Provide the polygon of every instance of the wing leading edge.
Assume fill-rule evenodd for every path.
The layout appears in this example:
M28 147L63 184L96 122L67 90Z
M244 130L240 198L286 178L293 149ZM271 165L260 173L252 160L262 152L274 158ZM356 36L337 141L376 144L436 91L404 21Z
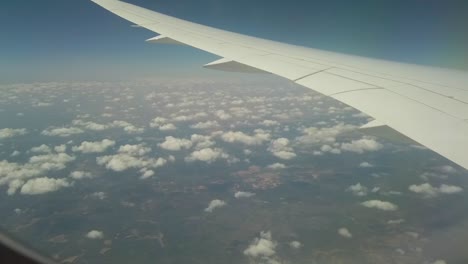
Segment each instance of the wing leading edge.
M283 77L349 105L376 119L362 128L384 136L404 138L406 142L416 142L436 152L468 170L468 73L463 72L387 61L348 55L297 46L262 39L213 28L172 17L117 0L92 0L97 4L117 15L139 26L160 34L160 36L150 39L149 42L160 43L185 44L219 56L223 58L204 67L230 71L267 72Z

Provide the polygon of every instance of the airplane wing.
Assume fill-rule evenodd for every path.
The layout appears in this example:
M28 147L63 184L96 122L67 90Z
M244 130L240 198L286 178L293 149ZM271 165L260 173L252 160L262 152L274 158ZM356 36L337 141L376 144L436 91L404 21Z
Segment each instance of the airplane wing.
M164 43L185 44L217 55L222 58L204 66L208 68L230 71L264 71L280 76L342 102L369 115L375 119L361 128L366 132L387 137L405 139L416 142L436 152L468 170L468 72L456 71L387 61L343 54L286 44L239 34L202 25L172 17L117 0L92 0L97 4L117 15L139 26L161 34L147 41L155 43Z

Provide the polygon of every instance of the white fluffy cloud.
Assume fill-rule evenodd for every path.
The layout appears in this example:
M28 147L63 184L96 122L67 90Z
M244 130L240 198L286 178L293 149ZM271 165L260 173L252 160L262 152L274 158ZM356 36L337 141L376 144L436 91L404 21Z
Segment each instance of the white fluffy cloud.
M394 211L398 209L398 206L390 202L378 200L369 200L362 203L360 204L362 205L369 208L373 208L386 211Z
M230 119L232 116L224 111L225 110L217 110L215 114L219 119L224 120Z
M227 203L225 201L217 199L214 199L216 200L212 200L209 204L208 207L204 209L204 211L210 213L214 211L212 210L226 206Z
M160 126L159 125L159 130L164 131L176 130L177 128L174 124L170 123L166 124L164 124Z
M261 261L261 263L280 263L276 255L277 242L272 239L271 231L265 232L262 231L259 238L255 238L251 243L248 248L243 251L243 254L251 258Z
M132 168L142 169L145 168L149 170L149 168L157 168L163 166L167 163L167 160L163 158L150 158L143 156L150 152L151 148L147 147L142 144L136 145L126 145L120 146L117 154L98 157L96 159L98 165L104 165L108 169L116 171L123 171Z
M281 159L287 160L295 158L296 156L292 147L290 147L290 141L286 138L279 138L277 139L272 141L268 149L273 155Z
M352 235L348 229L343 227L344 228L339 228L338 230L338 234L346 238L352 238Z
M357 183L357 184L349 186L346 190L352 192L353 195L360 196L366 196L368 191L367 187L364 186L359 183Z
M105 124L101 124L90 121L85 121L78 119L77 120L73 120L72 123L74 126L78 126L84 129L95 131L102 131L107 129L111 127L110 125Z
M151 177L154 176L155 172L153 170L149 170L145 168L144 167L141 171L142 175L141 174L140 179L146 179Z
M368 162L361 162L359 165L360 168L370 168L374 166Z
M57 179L45 177L40 177L42 178L37 178L28 180L21 188L21 194L30 195L45 194L43 193L53 192L58 190L62 188L71 186L71 183L64 179Z
M0 129L0 139L4 139L13 137L21 135L25 135L27 132L27 130L23 128L19 129L5 128L4 129Z
M49 153L53 150L50 147L44 144L41 145L36 147L31 148L31 150L30 151L34 153Z
M440 194L453 194L458 193L464 191L461 187L450 185L443 184L439 187L434 187L428 183L422 183L424 184L416 185L410 185L408 189L412 192L424 195L425 197L430 198L438 196Z
M91 142L86 141L82 142L80 146L76 146L72 147L73 152L92 153L100 153L104 152L109 148L115 145L115 141L107 139L105 139L101 141Z
M142 156L148 154L150 151L151 153L151 148L144 146L146 145L141 144L133 145L127 144L119 147L118 152L118 153L129 154L127 155L138 156Z
M280 124L278 121L272 120L265 120L260 123L260 124L264 126L270 127L271 126L276 126Z
M195 147L193 148L197 149L197 150L211 147L215 145L215 142L211 140L211 137L197 134L193 134L191 137L191 141L194 146L195 144Z
M61 127L59 128L49 128L41 132L42 135L51 136L68 137L72 135L84 133L84 130L81 129L77 127Z
M291 248L298 249L302 247L302 243L298 241L291 241L289 244Z
M125 121L120 120L116 120L112 122L112 126L116 127L120 127L128 134L136 134L143 133L145 129L137 127L130 123Z
M74 171L70 173L70 177L76 180L79 180L87 178L93 178L93 174L89 172L81 171Z
M247 192L239 191L234 194L235 198L239 199L242 198L249 198L255 195L255 193Z
M168 162L163 158L154 158L138 157L134 156L124 153L118 153L120 154L97 157L96 160L98 165L104 165L108 169L120 172L132 168L143 168L148 167L155 168L163 166Z
M262 130L257 129L259 130L255 130L255 134L252 136L246 134L240 131L232 131L226 132L221 135L221 139L226 142L233 143L237 142L240 143L247 145L260 145L264 142L269 140L271 136L270 135L270 134Z
M361 154L365 152L377 151L383 148L383 145L376 141L376 140L368 138L363 138L358 140L354 140L348 143L342 143L341 145L341 149L345 151L353 152Z
M0 185L8 185L7 193L11 195L15 194L18 189L28 180L45 174L50 171L56 171L64 169L68 163L74 160L76 158L65 153L51 153L53 152L30 157L27 163L23 164L9 162L5 160L0 161Z
M275 164L271 164L266 167L266 168L274 170L283 169L287 168L285 164L279 163L273 163Z
M336 137L341 134L347 132L354 130L356 127L352 125L348 125L340 123L332 127L321 128L313 127L306 128L302 130L303 136L298 137L297 140L301 145L311 145L316 144L333 143L336 141Z
M197 150L193 152L188 156L185 159L185 161L190 162L197 161L201 161L209 163L214 162L215 160L223 158L224 159L228 159L229 155L225 153L222 149L216 148L202 148L204 149Z
M191 128L198 129L207 129L217 127L219 126L219 123L216 121L208 121L204 122L200 122L196 124L192 125L191 124Z
M167 150L176 151L183 149L188 149L192 147L192 143L190 140L177 138L170 136L166 137L165 136L165 141L159 144L160 147Z
M167 119L162 117L157 117L153 119L150 123L150 127L154 128L163 125L167 122Z
M92 230L90 231L85 235L87 238L95 240L102 239L104 238L104 235L102 231L96 230Z

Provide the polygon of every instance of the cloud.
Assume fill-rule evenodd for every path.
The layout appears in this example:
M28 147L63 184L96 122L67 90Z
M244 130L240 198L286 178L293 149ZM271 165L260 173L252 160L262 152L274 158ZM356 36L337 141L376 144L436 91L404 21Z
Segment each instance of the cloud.
M72 151L76 152L89 153L100 153L104 152L109 148L115 145L115 141L107 139L105 139L101 141L91 142L86 141L82 142L80 146L76 146L72 147Z
M31 148L31 150L30 151L34 153L49 153L53 150L50 147L44 144L41 145L36 147Z
M345 151L353 152L361 154L365 152L370 152L379 150L383 148L383 145L373 139L363 138L364 139L354 140L349 143L342 143L341 145L341 149Z
M215 114L219 119L224 120L230 119L232 116L224 111L225 110L217 110Z
M368 162L361 162L359 165L360 168L370 168L374 166Z
M62 153L66 152L67 148L67 146L63 144L61 145L59 145L54 147L54 151L56 151L58 153Z
M270 127L271 126L276 126L280 124L278 121L270 120L265 120L260 123L260 124L264 126Z
M213 200L209 203L208 207L204 209L204 211L210 213L217 208L220 208L226 206L226 202L222 200L216 199L214 200Z
M422 194L428 197L432 197L437 196L438 192L437 188L435 188L428 183L423 183L425 184L415 185L411 185L407 188L412 192L416 192L414 193Z
M118 153L122 153L134 156L142 156L148 154L150 151L151 153L151 148L147 147L146 146L142 144L132 145L127 144L119 147L118 152Z
M119 127L123 128L124 131L129 134L137 134L145 132L143 128L139 128L128 122L120 120L116 120L112 122L112 126Z
M85 121L78 119L77 120L73 120L72 123L74 126L78 126L85 129L95 131L102 131L107 129L111 127L110 125L105 124L101 124L89 121Z
M287 168L288 167L284 164L280 163L273 163L275 164L271 164L266 167L266 168L274 170L283 169Z
M17 136L24 135L27 133L27 130L23 128L19 129L5 128L4 129L0 129L0 139L4 139L13 137Z
M303 136L296 138L296 139L300 145L309 145L329 143L334 143L338 135L351 131L356 129L356 126L343 124L341 123L332 127L328 127L322 128L312 127L306 128L302 130Z
M441 259L437 260L431 263L432 264L446 264L448 263L444 260L439 260Z
M104 235L102 231L94 230L92 230L88 232L85 236L90 239L96 240L103 239L104 237Z
M262 130L256 130L254 135L252 136L246 134L240 131L231 131L224 133L221 135L221 139L226 142L233 143L237 142L240 143L247 145L260 145L264 143L262 142L268 141L270 138L270 134Z
M163 166L167 163L167 160L163 158L150 158L134 156L126 153L118 153L120 154L97 157L96 160L98 165L104 165L108 169L113 170L119 172L132 168L143 168L148 167L155 168Z
M461 192L464 190L460 187L451 185L442 184L439 188L439 192L441 193L448 194L452 194Z
M146 179L151 177L154 176L155 172L153 170L149 170L145 168L144 168L141 170L142 174L140 177L140 179Z
M453 194L458 193L464 191L461 187L450 185L443 184L439 187L434 187L428 183L422 183L424 184L416 185L411 185L407 188L412 192L424 195L427 198L432 198L437 196L440 194Z
M76 180L79 180L87 178L93 178L93 174L89 173L91 172L79 171L74 171L70 173L70 177Z
M15 194L18 189L23 185L25 180L43 175L50 171L56 171L64 169L68 163L76 159L75 157L67 155L66 153L49 153L45 154L30 157L27 163L23 164L14 163L6 161L7 160L0 161L0 185L9 185L7 193L11 195Z
M84 130L81 129L77 127L62 127L58 128L49 128L45 130L42 131L41 134L47 136L51 136L68 137L72 135L74 135L84 133Z
M326 144L321 146L320 151L321 153L326 152L328 152L334 154L341 154L341 150L339 149Z
M302 247L302 243L298 241L291 241L289 244L290 247L296 249L298 249Z
M108 169L120 172L132 168L136 168L140 169L145 168L147 171L150 168L157 168L163 166L167 163L167 160L163 158L150 158L143 156L151 152L151 148L147 147L144 144L132 145L127 144L127 145L120 146L117 154L98 157L96 159L98 165L104 165Z
M272 239L271 231L265 232L262 231L259 238L255 238L251 243L248 248L243 251L243 254L253 259L257 259L263 263L273 264L280 263L276 255L277 242Z
M386 201L376 200L369 200L362 203L360 204L362 205L369 208L373 208L386 211L394 211L398 209L398 206L392 203Z
M157 117L153 119L152 119L150 123L150 127L155 128L160 126L166 123L167 121L167 119L162 117Z
M338 234L346 238L352 238L352 235L348 229L343 227L343 228L338 229Z
M277 139L272 141L268 149L273 155L281 159L288 160L296 157L296 155L293 151L293 148L289 146L290 142L287 138L279 138Z
M393 225L400 224L406 221L403 219L395 219L393 220L389 220L388 219L387 224Z
M91 197L96 198L102 200L106 198L108 196L103 192L95 192L91 194Z
M177 128L174 124L170 123L169 123L167 124L166 124L159 126L159 130L164 131L176 130Z
M215 145L215 142L211 140L211 138L210 136L206 136L195 134L193 134L190 139L193 145L195 145L195 149L197 149L197 150L211 147Z
M35 195L47 193L56 191L62 188L69 187L71 186L71 183L64 179L57 179L45 177L40 177L42 178L37 178L28 180L21 188L21 194L30 195Z
M235 198L239 199L242 198L249 198L255 195L255 193L247 192L239 191L234 194Z
M358 196L366 196L368 191L367 187L364 186L359 183L357 183L357 184L349 186L346 190L352 192L353 195Z
M191 128L198 129L207 129L217 127L219 126L219 123L216 121L208 121L204 122L200 122L196 124L192 125L191 124Z
M192 147L192 143L190 140L177 138L170 136L166 137L165 136L165 141L159 144L160 147L167 150L176 151L183 149L183 148L188 149Z
M203 149L197 150L193 152L188 156L185 159L185 161L190 162L197 161L201 161L209 163L213 162L218 159L222 158L224 159L228 159L229 155L225 153L222 149L216 148L205 148Z
M443 173L450 174L458 173L457 172L457 170L453 167L449 165L444 165L446 166L442 166L438 168L439 171Z

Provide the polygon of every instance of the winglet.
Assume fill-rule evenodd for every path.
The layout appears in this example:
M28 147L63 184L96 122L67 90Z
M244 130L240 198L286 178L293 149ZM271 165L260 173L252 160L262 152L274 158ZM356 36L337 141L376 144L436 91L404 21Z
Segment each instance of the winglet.
M146 40L146 42L160 44L172 44L181 45L185 45L185 44L170 38L162 35L159 35L157 36Z
M372 136L383 138L393 142L400 143L416 145L420 144L410 138L404 135L388 126L384 123L378 120L373 120L368 123L360 127L359 130L363 133Z
M221 59L214 61L203 66L204 68L218 70L232 72L257 73L268 73L264 71L235 61L230 59L225 58L221 58Z

